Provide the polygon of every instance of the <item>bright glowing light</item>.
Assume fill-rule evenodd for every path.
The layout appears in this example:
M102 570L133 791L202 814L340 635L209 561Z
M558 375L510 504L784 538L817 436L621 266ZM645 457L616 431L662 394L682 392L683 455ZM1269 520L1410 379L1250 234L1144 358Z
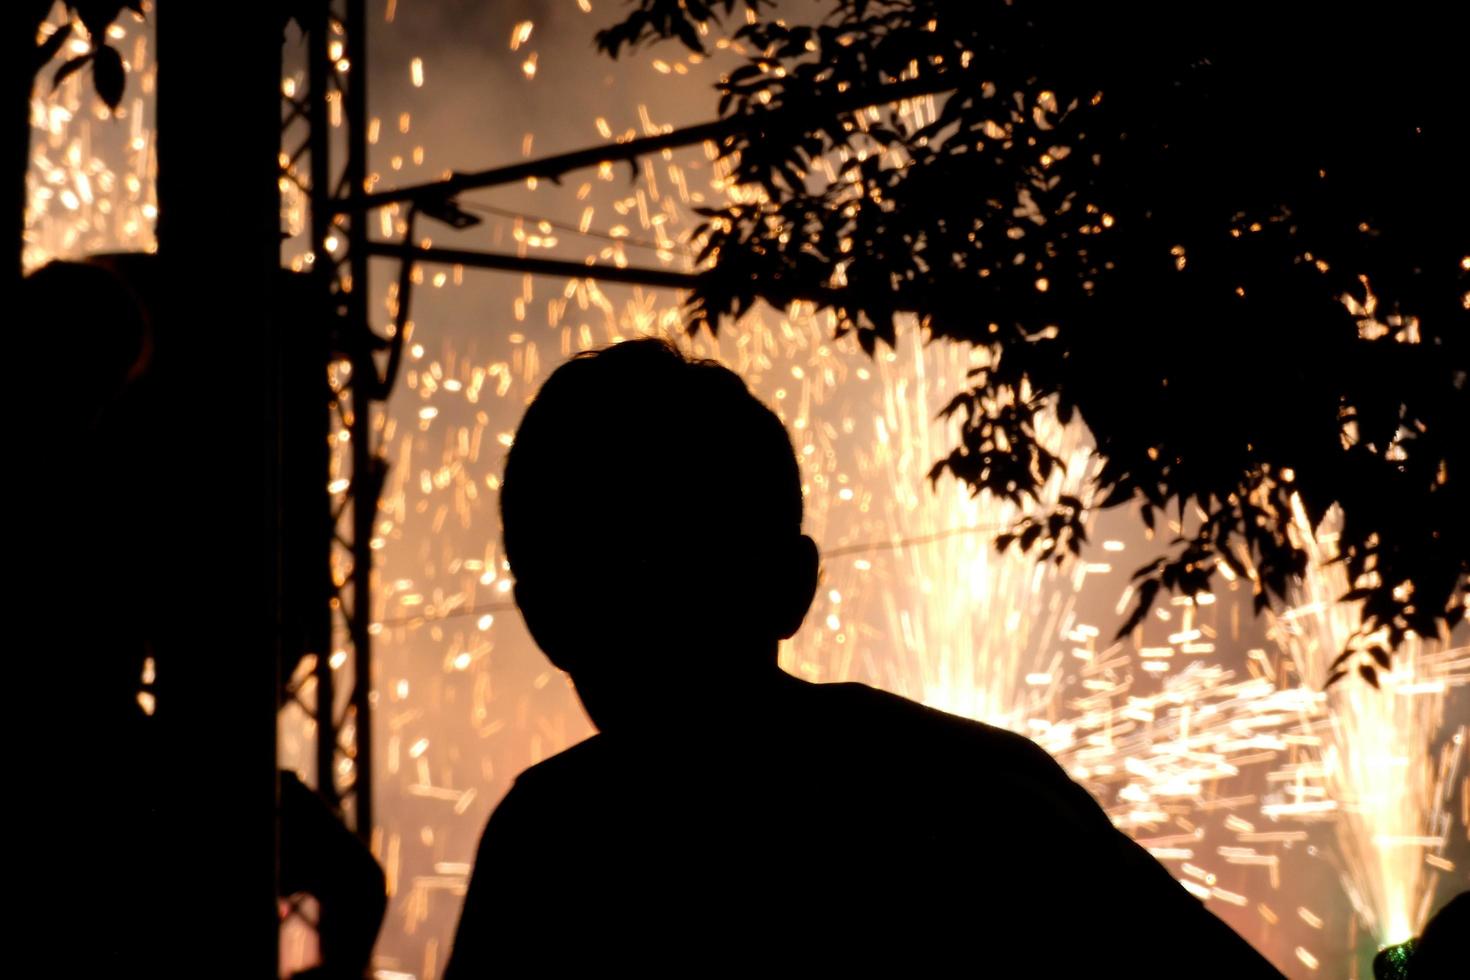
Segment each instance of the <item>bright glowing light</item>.
M1343 885L1359 916L1380 944L1393 945L1414 936L1427 918L1436 870L1428 858L1441 854L1449 843L1446 785L1453 785L1461 764L1464 738L1452 739L1437 759L1432 750L1443 728L1447 687L1466 682L1470 662L1463 649L1445 650L1440 644L1411 635L1395 656L1390 670L1378 670L1379 691L1352 675L1330 688L1323 718L1310 729L1320 736L1319 764L1301 789L1316 786L1336 809L1335 834L1343 863ZM1272 618L1272 634L1307 683L1319 688L1326 681L1331 662L1345 648L1364 650L1383 639L1382 635L1358 636L1360 606L1335 601L1351 588L1343 565L1333 563L1335 534L1342 516L1334 509L1315 534L1297 498L1293 498L1294 531L1310 557L1307 576L1293 592L1294 607Z

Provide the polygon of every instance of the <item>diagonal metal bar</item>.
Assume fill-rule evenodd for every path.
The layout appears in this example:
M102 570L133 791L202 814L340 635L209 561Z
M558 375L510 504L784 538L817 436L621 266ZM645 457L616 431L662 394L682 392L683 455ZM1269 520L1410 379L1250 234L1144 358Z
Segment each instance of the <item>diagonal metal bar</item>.
M942 94L956 90L971 78L978 84L978 76L968 72L949 72L885 84L871 89L854 90L822 99L744 116L734 116L619 143L605 144L480 171L452 175L446 179L352 196L335 203L337 211L372 209L400 201L443 199L467 190L517 183L533 177L556 179L568 172L611 162L630 161L648 154L710 141L718 142L738 133L794 124L815 114L850 112L921 96Z
M682 290L694 289L698 282L699 274L663 269L593 265L572 261L438 247L422 248L406 244L374 241L367 245L370 255L395 258L411 263L448 264L566 278L594 278L603 282L613 282Z

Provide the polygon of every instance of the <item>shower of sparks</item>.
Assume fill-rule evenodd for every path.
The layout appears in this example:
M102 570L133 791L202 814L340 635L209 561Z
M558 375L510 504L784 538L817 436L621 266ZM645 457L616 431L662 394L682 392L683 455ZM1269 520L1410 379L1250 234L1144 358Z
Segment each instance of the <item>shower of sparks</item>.
M1318 736L1314 762L1303 767L1290 799L1276 808L1283 815L1332 818L1342 865L1343 885L1359 917L1381 945L1393 945L1414 937L1427 918L1439 875L1454 868L1444 854L1454 830L1451 800L1464 752L1466 725L1460 722L1445 739L1445 704L1450 687L1470 682L1470 648L1448 648L1440 642L1411 635L1394 656L1391 669L1379 671L1379 691L1353 676L1329 688L1321 717L1307 725ZM1332 562L1341 513L1333 511L1315 535L1298 501L1294 500L1294 531L1309 556L1309 572L1293 592L1293 607L1271 618L1271 633L1307 684L1320 689L1333 661L1348 646L1362 651L1384 640L1383 635L1357 636L1361 621L1358 605L1335 601L1351 588L1344 565Z
M863 506L828 526L827 599L831 611L816 619L790 644L787 667L815 679L861 679L943 709L1029 734L1047 723L1047 707L1056 701L1063 674L1062 634L1072 626L1072 599L1089 566L1064 569L1027 558L1015 548L1001 555L992 545L995 534L1013 525L1024 510L987 493L976 496L952 477L929 483L927 471L957 438L956 426L937 419L939 408L965 384L966 371L982 358L952 346L925 347L916 328L902 332L896 349L879 351L870 368L861 361L841 393L824 391L823 403L838 401L837 430L851 434L842 448L857 460L854 474L839 473L824 486L827 511L862 496ZM1085 497L1090 455L1081 426L1064 427L1044 416L1042 437L1065 463L1047 483L1038 507L1054 506L1060 493ZM879 551L852 540L888 546Z

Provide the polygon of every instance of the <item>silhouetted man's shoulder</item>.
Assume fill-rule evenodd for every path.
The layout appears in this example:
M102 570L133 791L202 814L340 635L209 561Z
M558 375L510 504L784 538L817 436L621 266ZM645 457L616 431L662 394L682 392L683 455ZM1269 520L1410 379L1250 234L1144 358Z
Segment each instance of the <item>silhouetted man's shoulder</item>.
M971 909L984 909L997 933L1039 947L1025 968L1040 976L1075 965L1080 973L1126 964L1129 976L1170 976L1177 961L1204 959L1199 975L1225 977L1280 977L1280 973L1185 889L1145 850L1116 828L1099 803L1035 742L1012 732L954 715L864 685L847 683L819 686L858 754L878 760L894 774L886 786L913 801L915 823L900 815L891 825L910 835L910 854L935 862L938 874L916 882L936 893L962 879L970 888L965 895ZM1153 937L1148 954L1130 962L1117 956L1133 941L1141 952L1144 922ZM1092 900L1074 905L1072 896L1084 891ZM917 916L944 920L949 910ZM1064 935L1071 946L1065 950L1054 943Z
M608 765L610 755L607 736L595 734L527 768L516 777L515 786L523 788L533 788L561 786L585 777L590 773Z
M597 734L526 770L517 778L508 805L532 813L549 832L598 834L616 826L617 817L705 802L700 818L712 822L787 814L832 817L849 827L922 821L935 834L991 830L1032 837L1063 834L1073 839L1067 846L1087 847L1084 838L1115 831L1097 803L1036 743L1012 732L934 709L860 683L797 684L778 702L753 708L748 720L698 731L676 731L640 737Z
M1074 782L1047 752L1030 739L1010 731L936 709L856 682L816 686L835 722L850 732L854 750L884 759L901 778L932 781L937 789L956 803L983 797L998 804L1008 800L1016 820L1034 824L1035 814L1024 811L1040 805L1046 808L1048 820L1060 818L1074 825L1073 831L1111 831L1113 827L1092 797Z
M812 685L820 697L826 699L848 724L859 726L872 734L893 739L904 749L936 751L947 757L950 752L969 754L980 752L992 761L1033 770L1039 775L1065 777L1053 759L1032 741L1013 732L939 710L909 699L858 682Z

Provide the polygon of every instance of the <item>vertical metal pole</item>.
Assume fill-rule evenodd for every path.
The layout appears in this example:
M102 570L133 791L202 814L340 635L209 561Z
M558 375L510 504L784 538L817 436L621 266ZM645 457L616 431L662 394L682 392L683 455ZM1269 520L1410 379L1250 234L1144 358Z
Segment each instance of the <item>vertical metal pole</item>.
M355 827L362 840L370 842L374 819L372 767L373 734L371 700L373 658L371 637L373 540L382 464L373 450L372 402L382 394L376 391L378 371L370 352L363 350L353 372L352 411L354 422L352 436L353 478L356 485L353 500L353 597L350 628L354 651L354 686L351 699L356 740L354 776ZM367 57L365 0L346 0L346 54L351 67L347 75L344 108L348 142L344 181L346 194L356 197L365 191L367 168ZM347 246L351 284L347 298L349 323L368 332L369 267L366 213L360 209L348 213Z
M311 246L314 258L311 274L320 295L325 296L332 290L335 273L327 242L331 229L331 134L327 99L334 67L330 55L329 0L318 0L309 6L309 22L305 25L308 44L308 107L307 120L310 134ZM317 790L335 808L341 803L336 781L336 753L338 745L338 728L335 721L336 701L333 669L330 663L331 632L327 631L327 649L317 650L314 676L316 683L316 748ZM330 308L326 302L319 307L324 311Z

